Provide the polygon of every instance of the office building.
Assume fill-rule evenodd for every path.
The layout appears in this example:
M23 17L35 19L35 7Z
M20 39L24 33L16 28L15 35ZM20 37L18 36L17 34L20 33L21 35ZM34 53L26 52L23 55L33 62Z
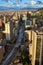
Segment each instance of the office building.
M12 40L14 35L13 34L13 23L12 22L9 22L5 23L5 30L6 36L6 40Z
M36 18L33 18L32 24L34 25L36 21Z
M31 61L32 61L32 44L29 44L29 53Z
M3 56L5 52L4 46L0 46L0 64L3 58ZM6 43L4 42L3 41L3 34L0 30L0 44Z
M43 31L32 31L32 65L43 65Z
M7 22L6 16L4 16L4 22L3 20L4 24Z
M2 26L2 20L0 18L0 29Z

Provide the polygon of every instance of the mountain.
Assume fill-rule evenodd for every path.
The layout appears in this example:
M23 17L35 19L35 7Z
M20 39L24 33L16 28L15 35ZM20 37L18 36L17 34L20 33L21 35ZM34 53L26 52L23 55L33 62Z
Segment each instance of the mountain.
M22 8L16 7L11 7L13 8L9 7L0 6L0 10L38 10L38 8L26 7Z
M39 8L38 10L43 10L43 8Z
M13 7L8 7L0 6L0 10L17 10L19 8Z

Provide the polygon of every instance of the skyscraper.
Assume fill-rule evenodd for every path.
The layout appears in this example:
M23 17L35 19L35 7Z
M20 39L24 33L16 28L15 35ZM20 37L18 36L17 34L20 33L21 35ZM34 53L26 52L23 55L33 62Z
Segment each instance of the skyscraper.
M42 65L43 63L42 64L43 60L42 58L43 56L43 31L37 31L39 32L35 31L32 31L32 65Z
M4 16L4 25L7 21L6 16Z
M6 36L6 40L12 40L13 38L13 23L11 22L7 22L6 24L5 22L5 26Z

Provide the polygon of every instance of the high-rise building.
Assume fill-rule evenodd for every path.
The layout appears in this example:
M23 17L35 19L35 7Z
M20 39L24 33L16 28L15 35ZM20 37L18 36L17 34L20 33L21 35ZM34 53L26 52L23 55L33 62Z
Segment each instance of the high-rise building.
M33 20L32 24L34 25L36 21L36 18L33 18Z
M4 17L4 24L5 24L7 20L5 15Z
M6 36L6 40L12 40L14 35L13 34L13 23L12 22L9 22L5 23L5 30Z
M43 58L42 60L43 56L43 31L32 31L32 65L43 65Z
M4 46L0 46L0 64L3 58L3 56L5 52ZM0 30L0 44L6 43L3 41L3 34Z
M0 18L0 27L2 27L2 20Z

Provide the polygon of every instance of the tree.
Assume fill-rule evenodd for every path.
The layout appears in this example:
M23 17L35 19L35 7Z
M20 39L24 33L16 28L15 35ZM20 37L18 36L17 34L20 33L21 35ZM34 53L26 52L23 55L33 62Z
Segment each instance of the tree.
M29 56L29 51L28 53L29 49L27 52L27 48L25 46L23 50L21 53L21 57L23 65L31 65L30 57Z

